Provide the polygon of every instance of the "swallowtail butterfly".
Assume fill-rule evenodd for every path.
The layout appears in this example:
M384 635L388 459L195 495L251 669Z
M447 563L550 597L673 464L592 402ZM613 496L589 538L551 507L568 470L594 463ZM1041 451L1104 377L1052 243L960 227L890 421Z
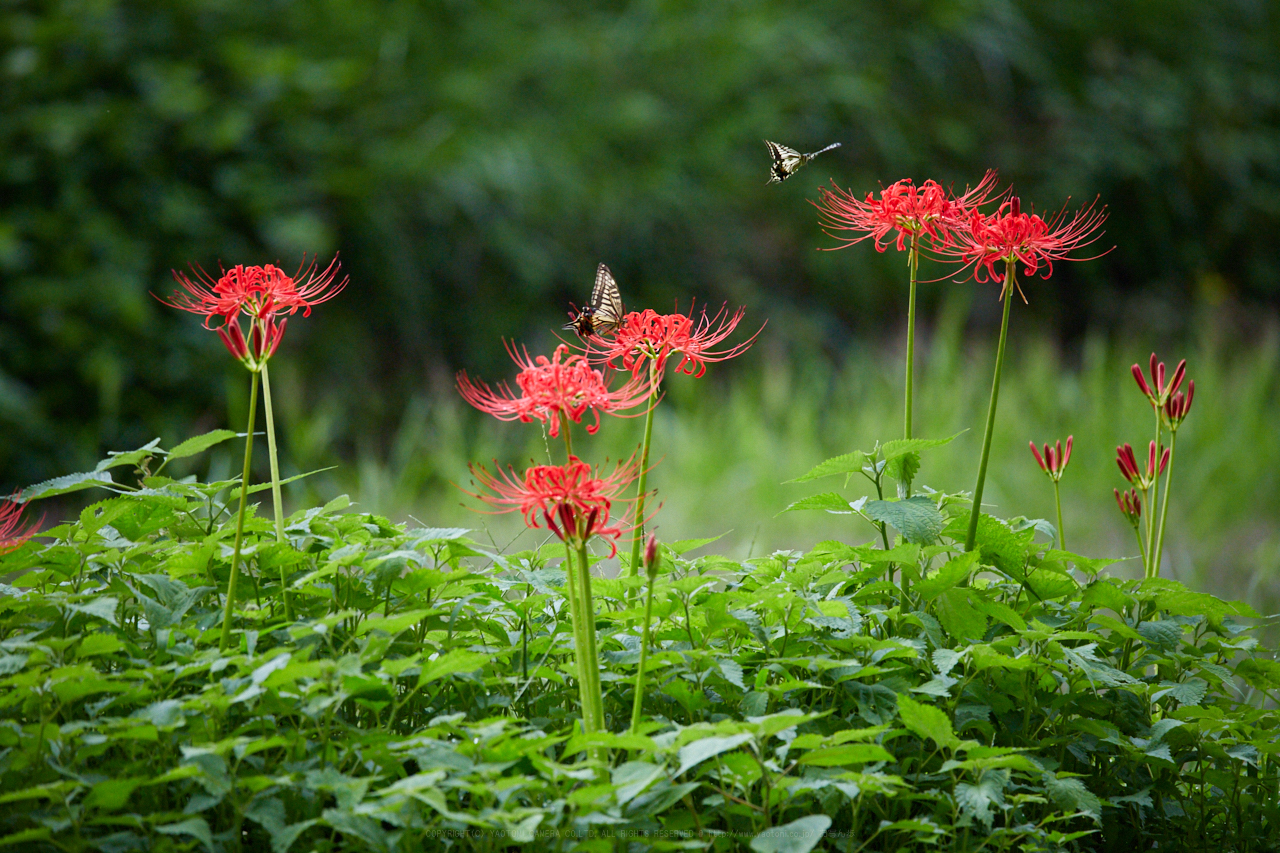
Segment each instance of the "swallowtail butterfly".
M764 140L772 159L771 174L768 183L780 182L790 177L802 166L817 156L827 151L840 147L841 143L837 142L827 146L815 152L803 154L791 148L768 140Z
M583 307L574 319L562 328L573 330L583 339L601 335L615 331L621 326L624 313L624 308L617 284L608 267L602 262L598 268L589 304Z

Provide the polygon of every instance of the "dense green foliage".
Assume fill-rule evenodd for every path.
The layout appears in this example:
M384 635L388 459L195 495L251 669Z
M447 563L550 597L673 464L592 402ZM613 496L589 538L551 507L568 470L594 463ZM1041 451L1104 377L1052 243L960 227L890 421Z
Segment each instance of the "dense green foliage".
M920 458L939 442L895 442L828 460L800 479L867 477L871 489L822 492L792 506L858 514L883 527L873 544L833 541L748 561L686 556L709 539L665 545L641 734L624 736L641 637L633 581L595 581L608 730L592 744L573 732L577 711L557 545L531 552L487 553L458 529L405 529L373 514L345 512L346 499L292 514L282 544L266 519L250 519L247 568L253 580L238 610L235 654L218 653L219 600L229 568L232 482L175 481L164 475L166 462L232 437L224 431L164 451L155 446L106 460L96 471L33 487L31 497L109 484L117 493L0 560L0 775L0 844L33 850L289 850L548 849L610 850L628 836L647 849L790 851L923 850L1273 850L1280 841L1279 664L1257 648L1247 627L1253 611L1167 580L1115 581L1102 561L1050 549L1046 522L983 516L977 552L958 553L969 501L920 486ZM887 501L895 478L916 480L916 498ZM299 618L281 618L281 567Z
M0 480L23 483L91 463L101 451L220 422L223 357L217 341L148 296L168 290L170 268L278 260L291 268L304 252L341 253L355 283L346 297L290 331L290 350L307 338L305 376L322 376L345 395L344 442L387 427L403 414L396 403L442 364L496 367L500 340L547 328L584 289L598 260L611 263L634 307L699 296L743 302L775 319L769 336L787 331L842 347L849 330L878 330L884 314L900 311L898 257L814 252L826 244L804 199L829 178L859 190L907 176L965 184L993 166L1042 209L1099 193L1112 210L1107 239L1121 248L1086 269L1061 271L1052 288L1035 291L1032 310L1070 318L1177 325L1175 308L1192 296L1276 297L1278 16L1265 2L1060 3L934 0L890 6L869 2L567 4L279 2L55 0L6 4L0 14L0 424ZM806 148L844 142L785 185L766 188L765 136ZM1131 305L1114 297L1138 289L1153 297Z

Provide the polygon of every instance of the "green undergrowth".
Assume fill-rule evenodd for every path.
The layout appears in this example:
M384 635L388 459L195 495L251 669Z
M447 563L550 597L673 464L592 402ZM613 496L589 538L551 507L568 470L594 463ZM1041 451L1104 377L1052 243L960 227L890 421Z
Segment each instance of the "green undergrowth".
M147 475L167 453L157 446L111 458L98 470L32 488L31 498L94 486L118 492L0 559L0 848L39 851L238 851L595 850L910 851L1273 850L1280 846L1279 663L1253 639L1254 611L1170 581L1109 578L1108 562L1052 549L1047 522L982 516L978 551L961 553L969 500L921 487L917 469L931 442L897 442L830 460L800 479L846 478L792 506L863 516L871 541L833 541L744 561L705 554L712 539L664 544L640 730L627 733L641 642L640 578L593 580L607 733L581 735L560 542L536 551L492 553L458 529L401 526L337 500L292 514L280 544L267 517L248 519L244 571L230 653L218 652L222 599L229 575L235 484ZM175 447L170 456L201 451L230 432ZM281 578L286 578L296 619L283 618ZM915 497L885 498L914 477Z

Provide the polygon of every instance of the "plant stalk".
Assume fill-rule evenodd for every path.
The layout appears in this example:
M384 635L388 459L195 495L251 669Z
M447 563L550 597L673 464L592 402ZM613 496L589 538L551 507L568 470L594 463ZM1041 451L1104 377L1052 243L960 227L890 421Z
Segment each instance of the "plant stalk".
M277 542L285 543L283 508L273 414L272 399L267 365L263 364L261 370L264 411L266 423L276 530ZM280 571L283 604L286 620L292 622L294 618L289 597L285 566L281 564Z
M568 538L565 538L565 562L567 593L570 605L570 613L574 643L574 660L579 685L580 705L584 732L594 732L594 718L590 711L591 706L589 689L590 683L586 672L584 655L586 646L582 617L580 612L581 602L578 593L578 584L575 579L576 572Z
M637 733L642 714L643 695L648 648L651 641L651 628L653 593L655 579L650 577L646 591L644 621L641 647L630 726L629 730L631 734Z
M909 273L910 277L907 328L907 343L905 376L904 439L912 439L913 387L913 374L914 358L916 299L919 250L919 231L913 231L909 251Z
M649 407L645 417L645 425L642 444L635 519L637 523L634 533L627 576L637 577L644 534L644 513L649 452L651 444L654 410L656 406L657 389L657 360L650 359L650 384Z
M981 511L981 501L989 457L1006 343L1012 297L1015 289L1015 259L1009 259L1006 263L1006 278L1003 296L1005 302L1003 311L993 380L979 469L975 486L971 514L966 539L965 551L971 551L976 541L976 532Z
M1153 568L1149 577L1159 577L1162 558L1163 538L1170 494L1171 478L1173 469L1176 444L1176 431L1171 431L1170 455L1166 473L1160 517L1155 545L1154 556L1152 562Z
M603 703L600 682L597 643L588 556L585 539L580 536L577 543L579 562L579 593L581 597L580 607L583 623L586 644L584 668L590 694L593 731L604 730Z
M1059 481L1055 478L1053 481L1055 493L1055 502L1057 514L1058 534L1058 548L1065 551L1065 535L1063 525L1063 521Z
M233 553L233 560L227 588L223 622L219 645L220 652L225 652L230 641L231 627L231 618L235 600L235 589L238 578L250 473L259 381L259 373L251 372L251 392L239 507L237 517Z

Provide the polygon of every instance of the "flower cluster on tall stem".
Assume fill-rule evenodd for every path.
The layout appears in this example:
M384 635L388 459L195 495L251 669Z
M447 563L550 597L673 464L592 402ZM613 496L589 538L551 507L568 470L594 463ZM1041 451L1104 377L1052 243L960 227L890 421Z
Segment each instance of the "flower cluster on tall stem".
M500 512L519 511L531 529L548 529L565 543L566 579L575 647L574 652L583 712L583 730L589 733L604 729L603 706L587 543L597 536L609 542L612 554L616 552L616 541L630 526L622 521L609 522L612 508L618 496L635 477L637 465L634 459L618 464L609 474L602 474L571 454L564 465L534 465L519 476L510 468L491 473L482 467L472 466L473 477L486 491L472 494Z
M283 509L270 386L267 364L280 345L287 323L287 316L301 310L305 318L314 306L333 298L345 288L348 278L338 278L340 266L336 257L325 269L304 261L292 277L276 265L252 266L236 265L215 279L199 267L193 267L191 276L174 270L173 276L182 289L163 302L174 308L204 316L204 326L216 332L230 354L251 372L251 389L249 419L232 565L228 586L220 645L223 650L228 646L243 539L243 526L249 481L259 380L261 376L266 419L277 541L284 541ZM282 598L286 619L293 620L283 565L281 569ZM245 335L240 323L243 316L248 322L249 335Z
M925 243L936 249L952 244L955 233L966 227L972 213L987 201L996 188L997 174L989 170L976 186L957 196L934 181L928 180L917 187L911 179L900 180L881 191L878 198L871 192L862 199L833 185L831 189L821 188L817 206L822 227L831 236L844 242L833 248L845 248L871 238L878 252L887 250L889 234L895 234L894 245L898 251L908 250L909 286L904 416L904 438L912 438L912 418L916 296L920 250Z
M649 387L641 378L633 377L619 388L611 390L603 372L591 365L585 355L571 352L567 344L556 347L552 357L540 356L532 359L527 352L508 347L508 351L521 370L516 379L517 393L504 382L492 388L484 382L470 379L464 371L457 376L457 387L464 399L478 409L503 420L518 420L527 424L535 420L545 423L552 438L559 436L564 419L579 424L589 411L594 415L594 423L586 424L586 431L593 435L600 427L600 412L617 415L644 403L649 398Z
M614 334L603 340L603 348L592 356L593 360L628 371L634 379L641 379L647 373L648 404L641 451L636 515L640 520L633 535L627 576L637 576L644 533L643 525L648 463L652 437L653 418L665 369L673 357L680 356L674 371L698 378L705 375L707 364L736 357L750 347L763 328L744 341L731 346L722 346L743 319L744 308L731 313L723 307L710 317L704 309L695 322L692 308L689 313L660 314L650 309L628 313Z
M1195 381L1188 381L1185 393L1181 388L1186 376L1186 360L1181 360L1170 375L1166 371L1166 365L1152 352L1149 362L1149 381L1139 364L1132 365L1131 372L1139 389L1152 407L1155 421L1155 437L1150 443L1145 471L1140 472L1132 447L1127 443L1117 449L1117 463L1123 476L1134 486L1132 502L1129 506L1121 504L1121 512L1137 527L1140 512L1130 512L1131 506L1137 503L1140 491L1149 509L1146 519L1145 538L1139 532L1139 542L1143 560L1145 577L1159 577L1162 558L1163 538L1167 516L1177 432L1190 410L1194 397ZM1169 438L1169 447L1162 446L1165 432ZM1160 504L1158 519L1155 510L1158 500ZM1164 478L1163 488L1159 481L1161 474Z
M1039 466L1051 480L1054 486L1056 511L1057 515L1059 548L1066 550L1061 506L1059 482L1070 459L1073 445L1073 436L1069 435L1064 450L1061 440L1053 446L1046 443L1042 454L1034 442L1030 442L1030 448Z
M1000 298L1004 303L994 376L965 548L971 551L975 544L1005 351L1012 291L1023 294L1017 280L1017 264L1022 263L1024 275L1032 276L1043 267L1042 277L1048 279L1055 260L1086 260L1068 257L1072 251L1101 237L1100 228L1106 217L1106 211L1092 204L1068 218L1065 208L1047 221L1036 215L1023 212L1019 198L1011 195L993 214L985 215L976 210L971 212L968 227L954 232L955 241L937 250L941 255L955 259L973 268L973 278L978 281L990 280L1001 285ZM1003 261L1004 271L996 271L994 264Z

